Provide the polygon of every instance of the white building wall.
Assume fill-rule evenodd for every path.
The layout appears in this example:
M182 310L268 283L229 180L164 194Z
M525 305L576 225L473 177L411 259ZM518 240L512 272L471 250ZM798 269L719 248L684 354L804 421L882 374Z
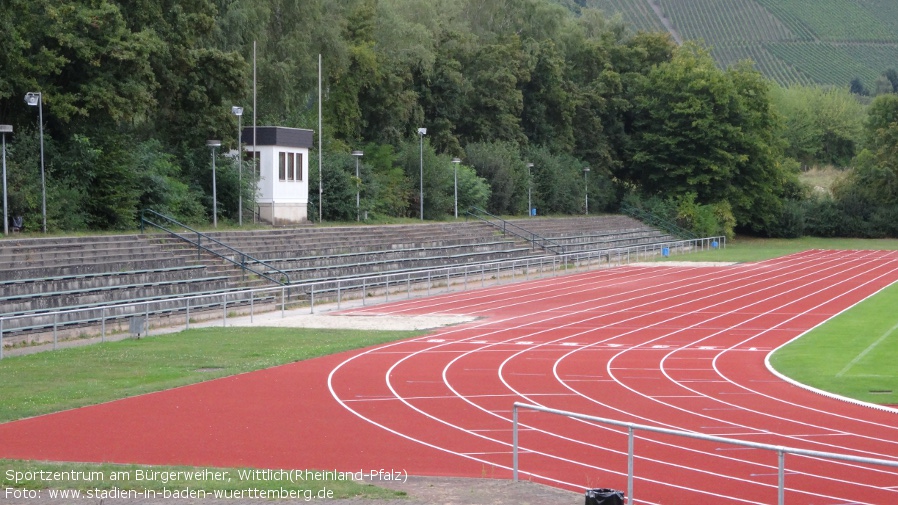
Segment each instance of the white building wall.
M247 151L259 153L260 178L258 184L257 203L261 218L275 225L284 225L302 222L307 220L309 164L309 150L305 148L298 148L278 146L260 146L256 149L251 146L247 146ZM295 170L293 180L287 180L289 175L285 174L285 180L281 180L280 173L280 153L287 155L292 154L295 161L298 154L301 162L295 165Z

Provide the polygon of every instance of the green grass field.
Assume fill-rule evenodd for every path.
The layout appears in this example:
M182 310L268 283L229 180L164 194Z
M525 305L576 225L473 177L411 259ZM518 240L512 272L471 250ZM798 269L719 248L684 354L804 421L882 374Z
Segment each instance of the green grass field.
M802 383L844 396L872 403L898 405L898 368L895 364L895 358L898 354L898 314L894 311L898 298L898 285L893 285L781 349L771 357L771 365L780 372Z
M672 256L666 261L705 261L738 262L759 261L813 249L854 250L898 250L898 239L829 239L808 237L800 239L762 239L747 237L738 237L727 242L723 248L715 250L693 253L682 256Z
M176 387L203 381L415 336L421 332L377 332L284 328L237 328L195 329L143 339L132 339L8 358L0 360L0 422L48 413Z
M0 422L43 414L171 388L415 336L422 332L377 332L280 328L203 328L137 340L133 339L9 358L0 360ZM78 478L61 484L64 489L98 492L93 498L117 497L103 492L158 490L183 491L199 487L198 479L180 478L167 481L134 479L138 471L197 471L191 468L34 462L28 461L0 460L0 487L43 489L60 486L60 479L18 479L15 471L39 476L41 472L93 472L98 478ZM202 490L237 492L237 497L251 489L267 491L284 489L295 493L295 499L306 500L311 491L311 498L396 498L406 494L355 482L330 478L294 482L240 477L239 469L213 469L227 474L228 478L220 480L202 479ZM111 480L112 473L131 478Z

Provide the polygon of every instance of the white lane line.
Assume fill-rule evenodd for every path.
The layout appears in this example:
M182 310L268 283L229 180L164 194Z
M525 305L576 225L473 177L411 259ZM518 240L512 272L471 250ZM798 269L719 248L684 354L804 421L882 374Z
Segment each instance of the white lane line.
M609 365L610 367L610 363L609 361ZM638 391L637 394L639 394ZM557 364L556 367L557 369ZM721 382L723 382L722 380ZM624 387L626 387L625 385ZM557 373L556 374L557 376Z
M776 416L766 412L761 412L741 407L744 410L751 412L757 413L763 415L780 419L784 419L782 417ZM811 311L814 309L810 309L810 310L799 313L794 314L793 317L787 320L780 323L773 328L775 328L784 324L785 324L796 317ZM738 387L744 387L740 385L729 379L717 370L716 362L716 356L714 362L715 368L718 372L718 374L728 382L732 383ZM810 297L821 292L818 290L817 292L810 294L798 299L799 300ZM718 401L725 404L731 405L718 399L705 395L710 399ZM777 311L781 309L781 307L779 307L766 312L771 313ZM861 266L872 263L872 259L868 261L866 261L859 266ZM697 382L695 381L674 381L682 384L689 382ZM828 300L822 303L814 308L820 307L819 306L829 302L832 300ZM712 334L701 340L704 340L710 338L715 335ZM847 271L853 270L859 268L854 266ZM793 303L798 300L791 300L787 305ZM683 386L686 390L695 391L685 386ZM738 325L744 324L752 320L744 321ZM737 345L744 345L749 339ZM828 447L834 447L830 444L822 444ZM833 274L822 279L825 279L833 276L837 274ZM841 449L845 449L845 447L839 446L834 446ZM759 314L755 317L760 317L766 314ZM821 279L814 279L813 282L819 281ZM794 420L788 419L790 421L795 422L799 422ZM847 282L847 280L839 282ZM697 390L696 393L701 394ZM799 423L802 424L809 424L807 423ZM852 279L858 276L856 275ZM759 301L755 303L760 303L760 301ZM662 360L662 366L664 361ZM871 454L877 454L876 452ZM797 289L796 287L792 290ZM667 376L666 370L665 375ZM844 273L843 271L839 273ZM879 266L876 268L880 268ZM805 277L807 276L802 276ZM754 338L756 337L751 337Z
M375 424L378 424L373 421L369 420L369 422L371 422ZM332 394L334 394L333 390L332 389ZM425 442L425 445L429 445L431 444L426 444ZM329 386L330 384L330 379L329 381ZM449 452L453 452L451 451L446 451ZM361 415L360 417L362 417ZM391 429L390 431L392 431ZM394 393L395 395L395 392ZM338 400L339 402L339 399Z

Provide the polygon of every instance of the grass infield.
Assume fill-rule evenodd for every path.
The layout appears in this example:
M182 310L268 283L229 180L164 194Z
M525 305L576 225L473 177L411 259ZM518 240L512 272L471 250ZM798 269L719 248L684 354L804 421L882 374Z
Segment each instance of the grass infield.
M898 250L898 240L892 239L829 239L809 237L798 239L763 239L748 237L738 237L727 242L724 248L668 257L666 261L702 261L739 262L760 261L808 250L813 249L846 250Z
M872 297L846 311L781 349L771 357L771 365L781 373L807 385L844 396L872 403L898 405L898 370L895 366L895 357L898 353L898 314L894 311L898 298L898 284L893 284Z
M0 359L0 422L4 422L167 389L208 380L415 336L423 333L404 331L374 332L368 331L255 327L215 328L211 327L139 339L131 339Z

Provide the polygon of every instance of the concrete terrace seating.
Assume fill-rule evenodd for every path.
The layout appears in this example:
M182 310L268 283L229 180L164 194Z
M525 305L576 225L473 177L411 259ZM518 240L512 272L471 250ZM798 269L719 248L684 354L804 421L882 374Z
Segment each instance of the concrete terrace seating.
M481 223L460 221L456 223L428 223L405 225L319 227L210 233L211 237L288 274L291 282L331 279L348 276L468 263L475 261L492 261L526 256L535 253L530 245L498 234L493 228ZM219 250L221 254L233 254L226 250Z
M3 331L8 332L38 329L42 326L55 323L71 324L89 319L89 308L145 300L156 300L192 294L216 292L233 288L231 276L221 267L210 267L198 260L195 253L173 253L139 235L84 237L8 238L0 241L0 316L30 316L5 319ZM40 317L46 313L73 308L86 309L77 315Z
M681 240L662 231L644 224L630 217L619 215L609 215L605 216L587 216L561 219L553 218L529 218L509 220L514 225L527 230L564 247L566 252L590 251L622 248L672 242Z
M289 279L293 284L305 281L328 282L359 276L384 273L413 274L423 269L463 265L486 265L494 262L549 254L527 240L513 235L502 235L498 228L477 220L462 220L454 222L397 225L311 226L277 229L237 230L207 233L202 244L231 259L237 266L169 234L155 231L144 235L73 237L6 238L0 241L0 317L5 317L2 330L7 337L12 333L49 331L48 326L98 324L108 318L128 318L141 311L132 305L145 303L147 316L171 314L193 317L193 310L219 309L247 303L247 298L234 292L245 288L275 286L272 281L243 272L238 265L244 263L271 274L271 279ZM568 252L611 249L676 240L625 216L591 216L575 218L523 218L509 221L519 227L562 244ZM277 294L249 298L249 303L272 303ZM76 308L79 312L60 316L54 312ZM182 296L194 297L189 304L173 301ZM184 231L183 237L196 241L197 234ZM214 238L229 247L221 247L208 238ZM289 296L302 296L302 288ZM329 289L321 284L314 291Z

